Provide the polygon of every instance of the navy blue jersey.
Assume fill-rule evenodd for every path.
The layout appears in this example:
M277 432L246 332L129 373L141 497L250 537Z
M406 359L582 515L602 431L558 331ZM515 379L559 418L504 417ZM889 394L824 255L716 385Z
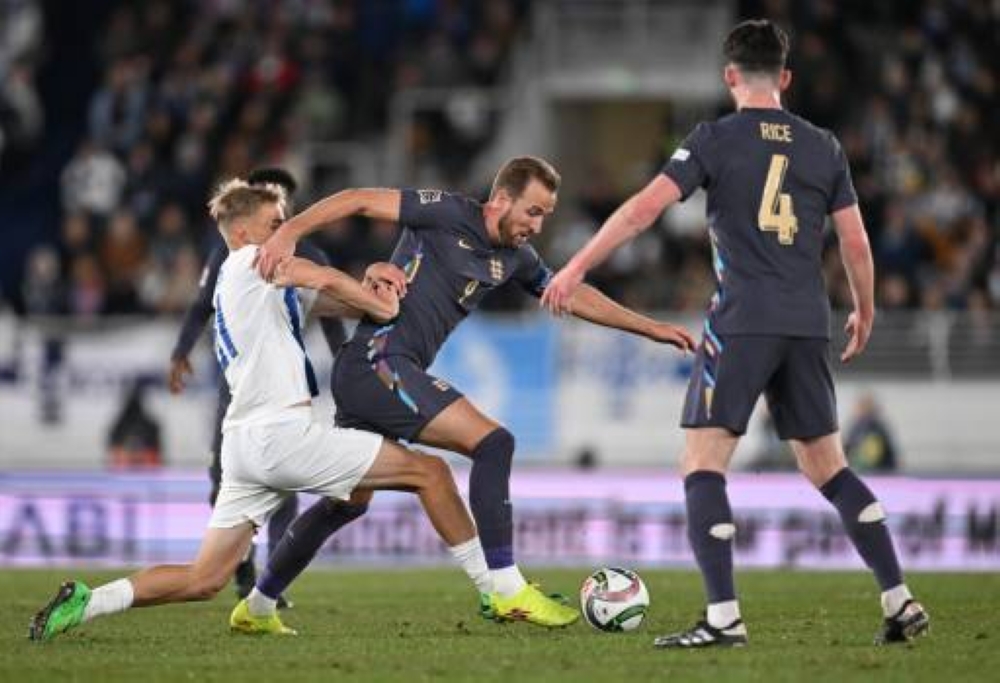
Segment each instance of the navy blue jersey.
M390 261L405 271L409 283L406 296L401 300L399 315L391 324L383 325L364 318L359 324L352 341L365 343L376 337L378 352L385 356L399 355L410 358L422 368L427 368L455 326L477 307L485 295L510 280L514 280L532 295L540 296L553 274L530 245L515 248L497 247L491 243L487 233L481 204L469 198L436 190L403 190L399 221L403 230Z
M823 232L827 215L857 203L846 157L834 135L782 109L743 109L711 123L700 123L670 158L662 171L679 186L684 200L701 186L707 192L707 216L718 288L708 312L707 328L721 335L775 335L830 338L830 309L821 267Z

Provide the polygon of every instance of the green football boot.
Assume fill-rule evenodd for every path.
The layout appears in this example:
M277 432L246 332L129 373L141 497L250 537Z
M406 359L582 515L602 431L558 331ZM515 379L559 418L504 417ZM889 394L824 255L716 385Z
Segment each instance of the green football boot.
M492 595L489 593L480 593L479 596L480 601L479 608L479 616L486 620L496 620L496 614L493 603Z
M74 581L67 581L61 585L55 597L30 620L28 638L34 641L45 641L78 625L82 622L85 609L90 600L91 594L90 588L82 582Z

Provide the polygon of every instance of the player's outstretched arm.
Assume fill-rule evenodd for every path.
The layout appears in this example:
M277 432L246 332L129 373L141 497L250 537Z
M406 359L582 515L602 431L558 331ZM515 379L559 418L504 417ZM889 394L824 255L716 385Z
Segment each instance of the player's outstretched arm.
M200 278L197 297L189 306L184 315L181 328L171 354L168 372L168 386L172 394L179 394L184 390L187 377L193 374L189 358L191 352L197 342L213 312L212 298L221 265L228 255L228 250L224 245L215 248L209 255Z
M366 269L362 283L363 288L381 297L388 297L390 292L400 299L404 298L406 291L406 275L402 270L393 264L386 262L375 262ZM365 313L356 308L351 307L334 297L321 292L312 308L312 314L319 317L359 318Z
M397 316L399 311L399 299L392 287L386 286L365 287L345 273L331 267L321 266L302 258L290 257L281 262L275 272L273 283L279 286L302 287L319 291L321 295L314 307L316 315L336 315L342 317L360 317L367 315L379 323L389 322Z
M548 285L542 297L541 303L557 316L570 312L570 299L588 271L605 260L610 253L648 228L663 211L681 197L681 191L673 180L660 174L644 188L621 205L605 222L598 232L560 271Z
M348 189L330 196L314 204L282 225L261 247L256 258L255 265L264 278L270 280L280 261L291 256L299 239L327 225L349 216L362 216L382 220L398 221L401 202L401 191L394 189Z
M852 294L854 309L849 316L845 329L849 337L848 343L841 357L842 362L848 362L862 353L866 347L873 325L875 312L874 299L874 268L871 250L860 211L857 203L832 213L833 220L840 244L841 257L847 273Z
M696 344L695 339L686 328L666 322L655 320L631 310L617 303L592 286L584 283L577 288L569 304L571 313L577 317L590 322L643 336L657 342L673 345L684 351L694 351Z

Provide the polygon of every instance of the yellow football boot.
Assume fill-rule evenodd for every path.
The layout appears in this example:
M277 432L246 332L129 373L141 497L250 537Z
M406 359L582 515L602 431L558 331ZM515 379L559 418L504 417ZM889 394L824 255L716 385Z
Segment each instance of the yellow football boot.
M546 627L565 627L577 621L580 616L579 612L542 593L536 585L529 584L516 594L507 598L493 593L492 600L495 617L498 621L524 621Z
M231 632L252 635L280 635L291 636L298 635L296 631L284 625L276 612L266 616L252 616L245 598L236 605L231 614L229 620Z

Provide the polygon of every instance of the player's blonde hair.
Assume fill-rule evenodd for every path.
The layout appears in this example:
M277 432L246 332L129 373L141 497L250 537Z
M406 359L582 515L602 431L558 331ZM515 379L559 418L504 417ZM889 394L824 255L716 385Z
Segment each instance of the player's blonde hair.
M220 184L208 204L210 216L223 228L228 228L232 221L253 215L263 206L269 204L277 204L284 210L287 195L284 189L279 185L271 183L251 185L242 179L234 178Z

